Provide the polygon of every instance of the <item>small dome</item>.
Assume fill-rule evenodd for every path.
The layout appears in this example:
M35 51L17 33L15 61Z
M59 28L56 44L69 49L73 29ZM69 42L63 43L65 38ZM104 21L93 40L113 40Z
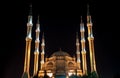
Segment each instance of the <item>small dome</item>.
M71 56L66 52L62 51L58 51L56 52L55 52L51 55L54 56Z

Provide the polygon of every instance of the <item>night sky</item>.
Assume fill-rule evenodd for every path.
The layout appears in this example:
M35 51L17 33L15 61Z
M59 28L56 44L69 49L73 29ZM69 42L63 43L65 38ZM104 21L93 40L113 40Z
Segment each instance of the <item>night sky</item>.
M50 56L52 53L57 51L61 48L62 50L67 52L72 56L74 56L76 51L75 39L76 37L76 32L79 32L79 28L80 18L81 14L83 16L83 20L85 23L85 29L86 27L86 14L87 9L86 5L89 4L90 6L90 13L92 17L93 25L93 32L94 36L95 50L97 70L100 77L101 78L113 78L113 76L119 73L120 73L120 67L119 56L120 58L119 51L120 53L119 46L119 28L119 20L118 16L116 9L118 8L115 6L111 6L111 4L106 4L103 2L96 2L96 0L90 0L92 1L69 2L59 2L55 1L51 2L45 1L40 1L32 2L33 8L33 28L32 34L33 40L32 40L31 61L31 65L30 74L34 73L33 72L33 55L34 49L35 31L37 16L40 15L40 19L41 29L40 40L43 32L44 32L45 36L45 44L46 44L45 48L46 56ZM1 48L0 46L1 52L0 57L1 57L0 61L1 73L2 78L21 78L23 72L24 66L25 43L25 39L27 30L26 28L27 23L27 19L29 12L29 6L30 2L26 0L24 1L18 0L14 2L8 2L7 0L7 5L5 1L1 7L1 15L0 19L3 21L1 21L0 30L0 42ZM86 35L86 48L88 52L87 35L87 29L85 33ZM88 64L89 66L89 61Z

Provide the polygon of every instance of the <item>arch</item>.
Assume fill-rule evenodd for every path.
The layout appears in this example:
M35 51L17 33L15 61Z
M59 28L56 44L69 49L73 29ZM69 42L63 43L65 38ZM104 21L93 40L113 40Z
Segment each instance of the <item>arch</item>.
M53 63L51 62L50 62L46 65L49 67L53 67Z
M74 65L74 63L70 62L68 64L69 67L73 67Z

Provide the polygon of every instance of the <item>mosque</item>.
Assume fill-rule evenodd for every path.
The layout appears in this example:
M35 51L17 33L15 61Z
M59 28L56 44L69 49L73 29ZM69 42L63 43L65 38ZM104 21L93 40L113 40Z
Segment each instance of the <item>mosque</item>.
M86 52L86 47L85 42L86 44L85 34L85 30L84 23L81 16L80 29L80 38L81 38L80 40L77 33L76 36L76 57L72 57L68 54L69 53L61 50L61 49L58 51L53 53L50 57L46 57L45 54L45 42L44 35L43 33L42 38L40 41L39 35L40 37L40 28L39 15L38 18L36 26L36 31L35 29L36 34L34 55L34 65L33 74L34 75L30 76L30 59L31 51L32 33L32 29L33 25L32 18L32 6L30 6L30 12L28 16L27 29L27 34L25 39L26 39L25 56L24 65L24 69L23 73L22 78L30 78L36 76L38 76L38 78L43 78L45 74L51 78L57 78L57 76L65 76L62 78L69 78L72 74L80 76L87 75L88 71L88 70L87 66L90 65L90 71L93 72L97 72L96 67L95 55L94 46L94 38L92 28L93 25L90 13L89 14L89 9L88 7L87 16L87 24L85 25L87 28L88 35L87 38L89 47L89 52ZM90 57L90 64L87 63L86 53L89 53ZM41 47L41 50L39 50L39 47ZM41 42L41 45L40 43Z

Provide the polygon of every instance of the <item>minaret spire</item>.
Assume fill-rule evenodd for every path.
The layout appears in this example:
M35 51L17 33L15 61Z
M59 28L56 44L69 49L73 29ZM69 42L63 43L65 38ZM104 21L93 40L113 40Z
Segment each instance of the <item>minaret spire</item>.
M87 6L87 23L91 23L92 25L92 21L89 8L90 8L88 4Z
M87 15L89 16L90 15L89 6L87 3Z
M89 12L89 6L86 8L88 8L87 15L87 21L88 33L88 37L89 47L90 57L91 71L91 72L95 72L94 71L96 72L96 66L95 58L94 45L94 40L92 28L93 24L92 23L91 16Z
M81 18L80 28L81 38L81 42L82 52L81 50L82 56L82 65L83 71L83 75L86 75L87 73L87 64L86 55L85 42L85 37L84 33L85 31L84 24L82 19L82 15Z
M24 78L24 76L28 76L26 77L30 78L29 72L30 64L30 57L31 47L32 35L31 37L32 33L32 25L33 27L32 18L32 5L30 5L30 14L28 16L27 31L26 42L25 58L24 65L24 72L22 77Z
M78 36L78 32L76 32L76 49L77 59L77 63L80 63L81 62L80 57L80 45ZM78 65L79 67L78 68L80 69L80 65Z
M40 39L39 41L40 30L39 17L38 15L38 18L36 26L36 36L35 45L34 58L34 71L33 76L36 76L38 72L38 67L39 55L39 47Z
M29 8L30 6L29 15L32 15L32 4L30 4Z
M44 60L45 48L45 43L44 36L44 32L42 38L41 48L42 52L41 53L41 70L45 69L44 68Z
M78 36L78 32L76 32L76 49L77 61L77 75L82 75L81 65L80 54L80 45Z

